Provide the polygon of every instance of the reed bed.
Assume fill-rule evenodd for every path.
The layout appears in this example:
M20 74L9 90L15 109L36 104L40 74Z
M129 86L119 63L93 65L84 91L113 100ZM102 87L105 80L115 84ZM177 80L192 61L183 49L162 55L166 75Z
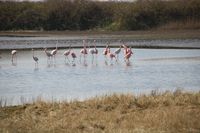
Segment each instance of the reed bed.
M8 133L13 132L52 132L100 132L111 133L148 132L179 132L184 133L193 132L200 133L200 92L192 93L178 91L172 92L159 93L155 91L148 95L135 96L130 94L115 94L108 96L95 97L84 101L58 102L46 102L41 100L37 100L33 103L16 106L8 106L0 108L0 132L4 132Z

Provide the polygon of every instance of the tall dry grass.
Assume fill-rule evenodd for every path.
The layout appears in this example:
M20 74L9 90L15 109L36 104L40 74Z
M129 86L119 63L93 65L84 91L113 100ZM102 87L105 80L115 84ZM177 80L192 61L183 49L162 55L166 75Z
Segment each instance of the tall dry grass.
M0 132L45 132L104 132L108 133L123 132L159 132L181 132L185 133L192 132L200 133L200 93L184 93L180 91L177 91L173 93L167 92L160 94L156 92L152 92L151 95L143 95L138 97L131 95L122 95L114 94L111 96L107 96L97 97L80 102L81 101L63 102L56 102L50 103L39 100L32 104L28 104L17 106L0 108Z

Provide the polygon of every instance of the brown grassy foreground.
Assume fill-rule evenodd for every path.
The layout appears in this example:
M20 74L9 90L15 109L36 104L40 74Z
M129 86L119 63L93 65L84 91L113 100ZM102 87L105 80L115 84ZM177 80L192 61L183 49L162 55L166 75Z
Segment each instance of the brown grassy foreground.
M175 93L166 92L162 94L153 93L147 96L143 95L143 96L136 97L132 95L118 95L106 96L94 98L80 102L79 101L55 103L49 103L41 101L36 101L35 103L18 106L0 108L0 132L63 132L107 132L112 133L119 132L123 133L130 132L179 132L183 133L194 132L200 132L200 93L183 93L179 91L173 92Z

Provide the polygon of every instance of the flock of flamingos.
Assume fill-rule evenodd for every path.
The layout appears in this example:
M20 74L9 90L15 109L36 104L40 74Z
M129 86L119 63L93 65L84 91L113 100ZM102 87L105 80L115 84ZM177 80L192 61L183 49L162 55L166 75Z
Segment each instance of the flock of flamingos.
M118 56L120 53L122 47L124 50L124 61L127 63L129 63L129 59L132 55L133 53L131 49L131 47L126 46L124 43L118 48L113 52L111 52L108 42L106 46L104 49L102 54L104 55L106 60L109 58L111 63L112 62L114 58L117 62L118 60ZM98 49L96 47L96 42L94 39L93 46L93 47L88 46L88 49L86 43L86 42L87 41L83 40L83 47L80 51L80 63L82 59L81 59L83 55L84 61L85 61L86 56L88 53L89 52L92 56L92 63L94 59L94 56L97 56L99 53ZM75 65L75 61L77 57L76 53L73 50L70 45L68 49L66 51L65 50L63 54L65 57L65 63L67 58L68 63L69 62L70 62L69 56L70 57L72 58L72 65ZM56 43L56 48L51 51L47 51L47 48L44 49L44 51L47 57L47 62L53 60L55 61L55 57L57 53L58 49ZM18 51L16 50L12 50L11 53L11 59L12 63L16 60ZM35 63L36 68L38 65L39 58L34 55L34 49L32 49L32 54L33 60Z

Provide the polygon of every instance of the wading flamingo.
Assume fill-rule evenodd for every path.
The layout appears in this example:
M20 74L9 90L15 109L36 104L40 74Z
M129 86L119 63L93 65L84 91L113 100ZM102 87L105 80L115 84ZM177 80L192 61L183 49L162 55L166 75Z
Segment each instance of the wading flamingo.
M129 59L133 53L131 49L131 47L129 47L127 51L128 51L126 55L125 54L125 58L129 63Z
M107 54L110 59L110 63L112 64L112 61L114 57L116 60L116 58L115 54L111 53L110 49L109 47L108 52Z
M55 49L51 51L51 54L54 58L54 62L55 60L55 55L57 54L58 48L57 50L57 45L56 43L56 48Z
M11 53L11 60L13 64L14 55L15 56L17 60L17 50L12 50Z
M84 57L84 62L87 54L86 42L87 41L83 40L83 49L80 50L81 55L80 56L80 63L81 61L82 54Z
M108 53L109 48L109 44L108 41L106 47L103 51L103 55L105 56L105 59Z
M75 59L78 57L76 55L72 50L71 55L73 60L72 61L72 65L75 66Z
M51 60L52 55L48 50L47 52L47 48L45 48L44 51L46 53L47 59L47 64L49 60Z
M35 62L35 68L37 66L38 68L38 59L39 61L38 57L34 56L34 49L32 49L32 55L33 59Z
M70 55L71 49L71 45L70 43L69 49L65 51L64 51L63 55L65 56L65 63L66 61L66 57L69 63L70 61L68 57Z
M114 53L116 56L116 62L118 60L118 56L121 51L121 45L120 48L116 49L114 52Z
M97 60L98 49L97 51L96 44L96 40L94 40L94 48L90 48L89 51L90 54L92 54L92 63L93 65L94 55L97 55L95 56Z

